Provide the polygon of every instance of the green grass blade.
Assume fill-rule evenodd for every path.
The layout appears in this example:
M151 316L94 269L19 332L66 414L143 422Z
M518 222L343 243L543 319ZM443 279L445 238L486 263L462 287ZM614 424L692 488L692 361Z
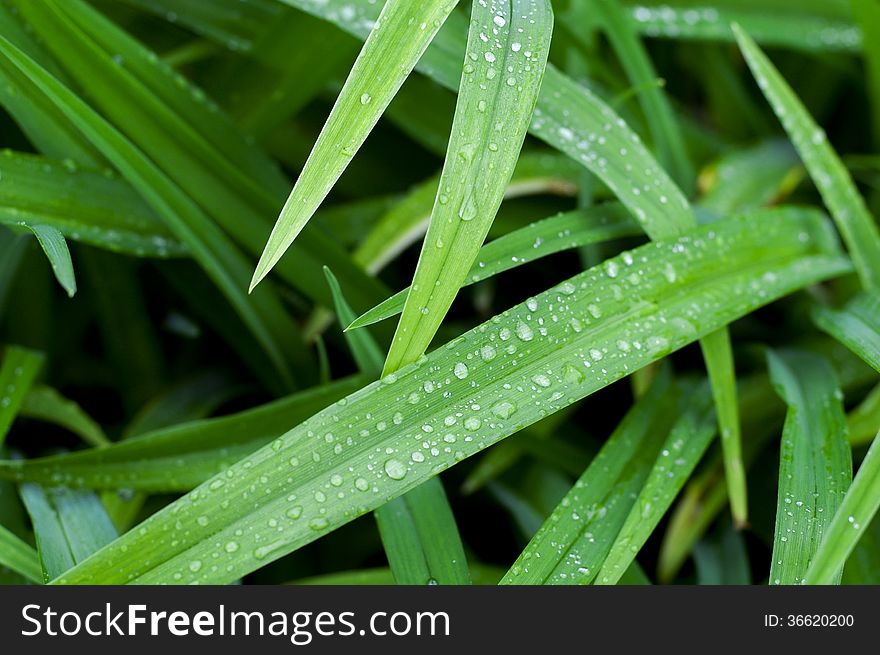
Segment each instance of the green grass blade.
M387 0L360 53L313 149L273 229L253 276L251 290L268 273L298 235L330 191L366 138L448 15L457 4L457 0L427 0L417 3L400 0ZM381 73L389 61L396 62L391 73Z
M44 385L36 385L31 387L24 399L20 409L20 415L29 418L51 423L65 428L81 437L85 443L97 447L109 445L110 443L99 424L86 414L78 404L66 398L55 389Z
M735 25L734 29L741 50L759 86L780 119L837 224L855 264L864 288L880 287L880 232L845 167L827 140L825 133L814 121L788 84L766 56L755 43L742 29Z
M42 353L15 346L8 346L5 350L0 368L0 388L2 395L0 399L0 447L2 447L9 429L24 403L30 388L41 369L45 359Z
M188 422L152 430L148 433L101 448L31 460L0 460L0 477L46 485L62 484L72 487L113 490L122 488L159 492L188 491L239 459L253 452L328 405L361 387L367 380L361 376L355 376L293 395L258 407L224 417Z
M590 3L578 2L572 4L569 10L571 19L579 23L585 20L585 14L597 13L606 34L631 83L643 89L637 97L645 115L659 160L683 189L693 190L695 175L679 124L664 91L655 84L658 76L644 47L626 19L625 9L620 5L618 0L594 0Z
M366 270L375 274L407 247L422 237L427 230L437 193L439 177L433 177L412 189L408 195L382 216L355 252L354 259ZM576 183L581 170L577 164L565 156L543 153L521 153L505 195L506 199L541 193L552 193L564 195L575 195Z
M546 69L530 132L583 165L605 183L633 214L653 239L684 232L695 224L688 201L643 145L640 139L610 107L593 93L575 82L550 64ZM419 61L417 68L449 89L458 90L466 47L467 20L453 12ZM288 4L336 24L342 29L362 39L369 33L367 27L376 17L379 8L368 0L328 0L322 3L311 0L283 0Z
M15 1L35 32L43 35L48 47L102 115L225 232L252 255L261 252L270 216L276 213L289 186L274 162L240 132L228 117L198 88L164 64L160 58L81 0L71 0L36 3ZM277 269L279 276L317 302L331 302L325 282L313 272L322 265L331 266L344 284L352 286L352 302L377 302L383 286L360 271L330 237L318 230L306 230L295 247L295 257L287 258ZM289 323L280 330L287 336L296 328ZM287 344L298 343L288 337Z
M60 582L227 582L267 564L400 495L503 438L653 362L786 293L851 269L828 232L829 222L812 212L796 210L732 219L701 228L686 236L641 246L562 283L466 333L422 359L326 408L272 443L246 457L158 513L66 575ZM253 488L259 491L246 506L228 501ZM219 542L226 566L215 570L210 563ZM278 521L277 527L266 529L269 519ZM205 526L196 519L201 516L211 517ZM663 274L671 264L677 275Z
M875 518L862 535L848 559L843 571L842 584L853 585L880 585L880 522Z
M733 3L708 0L701 6L697 3L673 1L658 5L635 3L628 7L629 19L634 29L648 37L732 42L735 38L730 23L737 23L762 44L817 52L854 52L862 48L863 34L852 21L832 16L824 16L798 3L788 3L772 7L742 7Z
M549 51L553 20L552 9L546 0L489 0L473 5L464 70L447 154L428 229L414 276L385 364L384 373L388 374L415 360L426 351L475 259L497 213L523 143L542 80Z
M93 492L71 490L61 487L46 489L34 484L23 484L20 489L21 496L32 521L45 582L62 574L117 537L117 533L99 499Z
M12 225L47 225L60 230L67 238L130 255L156 257L181 256L187 254L187 248L176 239L130 186L108 171L102 172L77 166L71 159L64 163L28 154L5 151L0 157L4 182L0 187L0 222Z
M818 327L839 341L880 373L880 290L871 290L860 294L854 298L841 310L836 310L822 306L815 306L811 316Z
M673 426L656 460L614 541L595 578L597 584L617 584L622 576L635 559L637 553L651 535L704 454L717 430L709 384L690 391L687 406Z
M627 517L637 494L642 487L666 435L674 420L673 408L678 408L682 391L673 381L668 367L656 379L647 393L630 410L586 470L533 537L502 580L502 584L587 584L594 579Z
M69 249L62 233L54 227L41 224L30 224L26 226L34 233L49 263L58 282L66 292L69 297L73 297L76 292L76 280Z
M431 479L417 488L377 509L375 515L387 557L397 584L425 584L431 581L437 584L469 584L467 565L457 526L442 485L439 479ZM378 345L366 331L346 332L346 338L361 371L374 379L382 371L383 357ZM350 309L332 272L326 266L324 270L334 296L337 316L343 325L354 319L354 312Z
M33 548L21 540L12 532L0 525L0 565L8 568L35 583L42 583L44 579L38 554Z
M463 286L467 286L554 253L587 245L610 239L638 234L640 229L619 204L608 204L591 208L575 210L542 220L493 240L481 248L473 265L466 275ZM345 328L351 330L369 325L398 314L402 311L409 288L399 292L363 314Z
M738 526L745 526L748 515L747 489L743 462L740 419L737 398L736 380L730 336L727 330L720 330L701 340L702 351L708 370L714 374L710 376L711 386L715 404L723 451L725 474L733 519Z
M852 479L852 462L850 449L846 439L846 425L837 376L833 368L820 356L805 352L770 352L768 357L771 379L788 406L781 446L777 514L770 578L771 584L799 584L804 582L806 573ZM839 583L841 570L831 571L829 582Z
M363 331L358 332L346 332L345 336L359 370L363 373L374 378L379 376L384 360L381 350L369 334ZM338 281L329 268L324 266L324 273L332 293L338 321L343 328L357 317L344 297Z
M880 434L877 435L865 456L853 481L826 531L804 578L805 584L835 584L847 559L870 524L880 507Z
M225 236L177 186L121 134L51 75L6 40L0 37L0 62L21 72L98 148L105 154L160 215L175 235L185 244L226 296L267 353L283 377L290 380L290 373L279 341L281 331L289 335L294 330L286 327L287 319L279 303L270 295L249 299L244 290L247 264Z
M385 549L396 584L412 585L437 584L470 584L471 580L466 559L455 520L439 478L432 478L404 495L393 500L376 511L376 516Z

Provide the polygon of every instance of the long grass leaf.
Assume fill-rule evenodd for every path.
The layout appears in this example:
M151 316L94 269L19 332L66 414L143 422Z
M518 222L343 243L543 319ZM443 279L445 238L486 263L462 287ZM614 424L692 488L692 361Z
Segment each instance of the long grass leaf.
M269 295L248 299L241 279L246 276L246 265L243 258L221 232L181 190L121 134L70 91L9 42L0 37L0 62L21 72L92 142L104 153L154 208L178 238L187 245L194 256L225 294L258 341L264 348L283 377L290 380L290 373L279 341L282 324L287 322L279 303Z
M764 216L726 220L677 239L656 242L625 253L556 286L476 328L393 375L372 384L320 412L275 441L242 460L167 507L57 581L62 583L91 582L217 582L233 580L286 554L398 496L514 432L664 356L787 292L851 269L829 234L826 220L810 212L779 212L770 221ZM220 548L226 565L215 569L210 558ZM245 492L254 501L245 505L227 502ZM663 275L671 264L677 275ZM211 517L204 526L197 519L201 516ZM267 530L269 518L279 523Z
M457 4L457 0L427 0L417 3L400 0L389 0L383 7L306 163L273 229L253 276L251 289L270 271L312 216L354 156L448 15ZM390 74L379 72L390 61L396 62Z
M38 554L35 550L6 528L0 525L0 565L8 568L33 582L40 583L44 581L43 575Z
M837 310L822 306L815 307L812 314L814 321L818 327L842 343L880 373L880 290L872 290L860 294L851 300L844 308Z
M56 389L42 385L33 385L25 397L20 409L20 415L29 418L51 423L65 428L81 437L85 443L97 447L105 446L110 444L100 425L87 414L83 410L79 405L60 394Z
M375 513L385 549L396 584L470 584L471 580L466 559L455 520L439 478L432 478L414 489L386 504Z
M753 40L739 26L733 26L741 50L759 86L786 130L836 222L850 252L864 288L880 287L880 230L869 212L850 175L829 143L824 131L818 126L785 80Z
M595 578L597 584L616 584L635 559L637 553L651 535L704 454L717 430L716 419L712 410L712 396L707 384L694 390L688 401L688 406L674 424L655 462L616 537Z
M20 489L21 496L33 523L36 541L44 578L46 582L60 575L117 537L117 533L99 499L93 492L69 490L63 487L44 488L33 484L23 484Z
M38 352L16 346L8 346L5 350L0 368L0 415L0 446L2 446L9 430L25 399L34 380L42 368L45 358L43 354Z
M422 355L430 344L475 259L497 213L520 151L540 88L548 56L553 22L552 9L546 0L487 1L473 5L464 70L447 154L428 229L414 276L385 364L384 373L391 373Z
M0 222L12 225L48 225L61 231L66 238L130 255L157 257L180 256L187 254L186 246L176 240L161 221L130 186L109 171L101 172L76 165L73 161L59 162L43 157L6 151L0 157L4 182L0 187Z
M861 537L871 523L880 507L880 438L875 438L860 466L858 471L826 531L804 578L804 584L834 584L839 578L839 573Z
M638 234L639 228L618 204L608 204L595 207L567 212L528 225L489 242L481 248L473 265L466 275L463 286L468 286L553 253L583 246L609 239ZM354 320L346 329L351 330L369 325L393 316L402 311L409 289L407 288L392 296Z
M808 569L852 479L852 458L846 438L846 426L837 377L832 367L821 356L805 352L770 352L768 357L771 379L788 406L781 446L776 524L770 578L771 584L802 584ZM831 572L829 582L839 583L841 573L840 569Z

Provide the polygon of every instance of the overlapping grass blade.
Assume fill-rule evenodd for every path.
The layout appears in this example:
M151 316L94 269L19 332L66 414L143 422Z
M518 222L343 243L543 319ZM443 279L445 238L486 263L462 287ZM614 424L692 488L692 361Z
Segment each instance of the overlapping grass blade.
M251 290L272 269L312 216L354 156L448 15L457 4L457 0L426 0L417 4L400 0L389 0L384 6L352 69L327 121L270 235L251 282ZM392 73L384 72L389 61L396 62Z
M776 211L771 215L729 219L678 238L654 243L623 254L562 283L465 334L395 374L366 387L312 417L277 440L240 461L152 517L61 578L59 582L219 582L233 580L284 555L400 495L504 437L666 355L787 292L851 269L841 256L825 219L809 211ZM222 550L225 566L214 566L211 555ZM245 492L253 503L231 503ZM663 275L670 264L677 275ZM269 518L279 522L267 530ZM210 517L204 526L196 519Z
M174 237L132 188L108 171L101 172L78 166L71 159L64 163L33 155L5 151L0 157L4 184L0 186L0 222L12 225L47 225L60 230L65 237L117 252L138 256L162 257L186 255L187 248Z
M533 537L502 580L502 584L587 584L595 578L649 473L666 435L675 420L675 411L680 405L683 389L674 383L668 367L655 380L648 392L633 406L586 470Z
M788 406L781 446L776 524L770 578L771 584L803 584L811 562L852 480L852 457L846 438L846 425L837 375L829 363L820 356L812 353L793 351L769 351L768 357L771 379ZM839 583L841 572L840 568L829 573L828 583Z
M117 537L117 533L98 498L92 491L74 491L61 487L45 488L32 484L25 484L20 487L21 497L33 524L36 542L45 583L57 577Z
M6 528L0 525L0 565L8 568L33 582L40 583L44 581L42 570L37 552L31 547Z
M867 86L871 103L873 132L875 144L880 144L880 7L870 0L852 0L852 7L854 16L863 34L863 52L867 74Z
M375 514L395 583L412 585L427 584L471 584L471 578L458 530L441 482L439 478L431 478L414 489L381 507Z
M804 577L804 584L833 584L839 580L839 574L852 551L873 520L880 506L880 433L878 433L861 464L857 473L824 535Z
M671 106L662 89L654 83L658 77L648 55L631 26L626 20L626 12L617 0L593 0L589 2L573 2L568 11L569 20L576 24L583 23L589 14L597 14L602 27L606 34L631 83L643 90L637 95L648 123L653 143L659 160L683 189L692 190L694 185L694 172L680 127ZM576 37L581 34L581 30L572 30Z
M423 236L427 230L437 193L439 177L433 177L414 188L398 203L380 218L354 253L355 260L371 273L376 273L403 250ZM537 193L554 193L574 196L581 169L577 164L564 156L545 153L522 153L505 192L505 198L509 199Z
M368 380L363 376L354 376L322 387L318 387L248 410L220 418L192 421L160 428L114 444L108 447L30 460L9 460L0 462L0 477L21 481L30 481L45 485L63 484L67 486L109 490L122 488L143 491L188 491L239 459L253 452L321 409L363 386Z
M880 424L880 384L878 384L857 406L848 413L847 420L850 442L854 446L867 444L874 440L876 427Z
M846 169L829 143L823 129L818 126L787 83L754 41L739 26L733 26L741 50L759 86L786 130L836 222L854 262L864 288L880 287L880 231Z
M54 424L64 428L81 437L85 443L97 447L105 446L110 444L100 425L84 412L80 406L62 395L54 388L42 385L34 385L30 389L24 399L19 412L21 416Z
M812 314L814 322L824 331L842 343L880 373L880 289L863 292L848 302L843 309L837 310L822 306L815 307Z
M246 138L203 92L164 64L157 56L81 0L37 3L15 1L21 14L26 17L34 31L42 35L60 63L113 126L143 153L194 202L252 255L261 252L264 242L264 230L269 228L268 216L276 212L289 186L274 162ZM361 303L379 300L382 286L359 270L329 236L318 230L307 230L296 247L296 257L287 259L277 270L280 276L317 302L331 302L324 282L312 273L323 264L330 265L343 282L352 284L354 299ZM294 326L288 325L284 332L291 334Z
M27 228L34 234L44 253L58 282L70 298L75 295L77 287L73 265L69 250L63 234L56 228L48 225L38 224L26 224Z
M489 1L474 4L461 84L449 145L428 229L414 276L385 364L384 373L391 373L422 355L430 344L477 255L496 215L519 154L540 88L549 51L553 20L552 9L546 0Z
M841 583L849 585L880 585L880 521L875 519L866 529L849 557L845 566Z
M375 514L383 544L395 581L399 584L469 584L470 580L463 548L453 514L441 482L435 477L406 494L394 499L377 509ZM372 378L377 377L381 371L384 359L378 346L366 331L346 332L346 338L361 371ZM337 317L342 325L354 319L354 314L348 305L333 274L325 267L325 273L334 295Z
M734 41L734 34L730 27L731 23L737 23L762 44L809 51L850 52L861 50L863 43L863 33L852 21L839 16L826 16L803 3L776 3L772 8L757 6L741 6L732 1L707 0L702 4L670 0L659 4L647 3L628 3L628 18L634 28L645 36L716 41Z
M45 357L42 353L16 346L7 346L3 354L2 365L0 365L0 408L0 447L4 442L7 434L27 395L34 380L39 373L43 365Z
M639 234L640 228L628 216L621 206L615 203L563 213L509 233L490 242L481 248L475 262L466 275L463 286L473 284L503 272L559 251L575 248L614 238ZM351 330L369 325L393 316L402 311L409 287L392 296L353 321L346 329Z
M192 201L139 150L120 133L51 75L5 39L0 38L1 67L19 71L97 147L105 154L160 215L172 231L189 249L233 305L284 379L291 380L285 353L294 354L289 337L283 340L289 345L282 347L281 334L289 335L293 330L281 306L268 289L261 296L248 299L242 280L247 277L245 261L223 234Z
M717 430L717 422L713 412L712 397L707 383L691 391L687 407L672 427L659 455L638 494L595 578L597 584L616 584L635 559L637 553L651 535L704 454Z

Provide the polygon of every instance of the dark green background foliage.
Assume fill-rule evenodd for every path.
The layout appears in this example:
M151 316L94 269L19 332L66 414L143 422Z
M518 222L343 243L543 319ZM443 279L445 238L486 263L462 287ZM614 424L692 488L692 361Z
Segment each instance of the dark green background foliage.
M0 0L0 391L0 583L62 583L617 584L880 584L880 232L880 4L875 0L489 0L485 2L332 0Z

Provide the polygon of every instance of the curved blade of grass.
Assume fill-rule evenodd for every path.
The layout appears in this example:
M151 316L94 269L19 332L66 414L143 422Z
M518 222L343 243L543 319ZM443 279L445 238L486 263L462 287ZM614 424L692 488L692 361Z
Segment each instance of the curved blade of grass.
M871 290L860 294L854 298L841 310L836 310L822 306L815 306L812 313L813 320L819 328L839 341L880 373L880 290Z
M249 141L203 92L167 66L157 56L81 0L35 3L16 1L19 10L37 34L41 34L53 53L110 123L148 157L170 179L237 242L251 254L261 253L269 215L276 213L289 186L276 165L263 151ZM295 247L297 253L276 268L286 281L317 302L331 302L326 285L314 272L323 264L331 266L343 282L351 286L353 299L366 304L381 299L382 285L359 270L331 237L318 230L307 230ZM285 336L296 332L289 323L284 329Z
M37 552L13 533L0 524L0 565L8 568L33 582L40 584L44 582L42 570Z
M788 405L781 446L777 514L770 578L771 584L799 584L804 582L806 573L852 479L852 459L846 436L846 425L837 376L830 364L820 356L806 352L768 351L768 361L771 378L779 394ZM829 582L839 583L841 569L831 572Z
M612 109L592 92L576 83L553 66L548 64L529 131L587 168L606 184L630 210L652 238L662 238L688 230L695 222L687 199L645 148L640 139ZM466 48L467 19L453 12L415 67L449 89L458 91ZM361 39L365 38L379 8L369 0L282 0L287 4L329 21Z
M580 23L586 18L585 14L596 13L607 36L631 83L643 89L637 96L646 118L659 160L683 189L693 191L695 173L689 157L681 131L671 106L662 89L654 83L658 76L644 47L626 19L626 12L617 0L594 0L589 3L580 2L571 4L569 11L570 20ZM579 30L572 30L575 35L579 35Z
M852 257L863 286L871 289L880 286L880 232L845 167L827 140L824 130L818 126L787 83L766 56L749 36L740 27L733 25L740 48L759 86L786 130L836 222Z
M681 237L642 246L570 279L466 333L420 360L332 405L159 512L57 581L61 583L159 582L217 582L233 580L284 555L400 495L484 448L788 292L851 270L828 231L828 221L812 212L776 211L771 221L762 216L732 218ZM247 493L250 503L229 502ZM670 264L675 270L674 282L664 272ZM222 553L223 566L214 563L213 553ZM267 530L269 518L279 523Z
M456 523L440 479L434 478L377 509L375 514L386 555L397 584L470 584L467 563ZM372 378L377 377L381 371L384 359L378 346L367 331L347 332L346 338L361 371ZM354 312L350 309L332 272L325 267L324 272L333 293L338 320L344 325L354 319Z
M652 239L668 238L686 232L694 227L696 220L686 197L649 153L639 138L611 108L591 92L548 64L530 127L531 132L582 164L604 182L636 218ZM464 33L463 17L452 14L420 61L418 67L443 85L455 89L460 78L459 63L467 49L460 36ZM346 2L347 11L340 11L340 0L316 3L312 0L284 0L289 4L330 21L358 36L363 36L363 21L370 19L375 9L365 0ZM717 357L707 362L709 375L715 385L727 388L727 398L735 395L733 369L714 367L715 360L724 362L725 357ZM707 348L718 348L721 337L711 337ZM745 498L745 489L733 489L733 495ZM736 437L733 426L725 425L721 429ZM731 410L719 412L719 418L733 415Z
M107 544L113 541L118 535L97 495L89 491L75 491L60 487L46 489L34 484L25 484L20 487L21 497L32 521L45 583L57 577Z
M431 478L424 483L380 508L375 514L384 546L396 584L412 585L425 584L470 584L471 580L466 558L455 521L439 478Z
M424 235L428 228L440 178L433 177L409 191L407 196L381 217L354 254L354 259L369 272L375 274L397 255ZM505 192L506 200L530 194L551 193L574 195L580 170L576 163L562 156L544 153L522 153Z
M282 349L279 343L281 333L288 335L293 331L278 301L268 294L249 299L244 292L242 278L246 276L246 263L225 236L186 195L129 141L69 90L4 38L0 37L0 64L21 72L98 148L105 154L160 215L175 235L188 246L193 255L230 301L284 378L291 379L283 352L291 348Z
M62 233L54 227L41 224L26 224L27 228L31 230L37 239L47 259L58 282L66 292L69 297L73 297L76 292L76 280L69 249Z
M265 277L303 228L339 178L378 120L448 15L457 4L457 0L426 0L416 3L399 0L387 0L360 53L304 167L274 227L258 263L250 286L251 290ZM388 62L396 62L392 68L387 66Z
M587 584L594 579L626 518L638 492L642 487L665 437L674 421L673 409L679 406L682 390L672 379L668 366L655 380L648 391L629 411L588 467L536 533L502 580L501 584Z
M362 332L346 332L345 337L359 370L363 373L373 378L378 377L381 371L384 359L381 351L376 343L368 333ZM356 316L343 295L338 281L329 268L325 266L323 270L333 296L335 309L340 326L343 327L351 322Z
M692 39L716 41L734 41L734 34L730 27L731 23L737 23L762 44L811 51L833 51L853 52L861 49L863 38L860 29L850 21L815 14L808 10L798 11L802 3L792 3L771 9L759 7L741 7L729 2L713 2L709 0L702 6L670 0L658 6L637 3L628 7L628 19L636 30L646 36L676 39Z
M67 429L82 438L84 442L92 446L99 447L106 446L110 443L99 424L86 414L78 404L66 398L55 389L44 385L35 385L30 388L21 406L19 414L24 417L48 422Z
M859 27L863 33L863 51L867 73L867 84L872 112L872 120L875 144L880 144L880 6L871 0L851 0L853 13Z
M704 454L717 430L717 422L713 411L712 396L708 384L690 390L686 409L672 427L661 450L635 500L608 553L595 577L596 584L617 584L624 573L634 561L637 553L651 535Z
M725 475L733 518L739 527L746 525L748 513L747 489L743 459L740 420L732 348L728 330L720 330L703 339L700 343L707 369L714 374L710 374L712 393L714 397L723 453Z
M0 189L0 222L12 225L48 225L61 231L65 237L117 252L138 256L164 257L186 255L187 249L168 230L132 188L108 171L104 173L76 166L71 159L64 163L33 155L5 151L0 157L0 171L4 177Z
M7 346L5 350L0 368L0 417L0 447L2 447L10 427L23 404L34 380L42 368L45 358L42 353L16 346Z
M878 437L874 439L835 515L826 530L804 577L804 584L834 584L840 580L840 573L847 559L874 518L880 506L880 432Z
M101 448L31 460L0 460L0 477L20 481L36 482L45 485L63 484L73 488L82 487L96 489L127 489L159 492L188 491L247 454L251 453L286 431L290 425L299 423L328 405L361 387L367 380L361 376L355 376L293 395L252 409L228 416L190 422L159 429Z
M466 276L463 286L467 286L553 253L614 238L639 234L640 228L628 216L621 206L615 203L563 213L509 233L490 242L480 249L475 262ZM352 330L372 324L398 314L402 311L409 288L402 290L366 312L349 324L346 330Z
M494 220L521 149L541 84L549 51L553 20L552 9L546 0L489 0L473 5L464 69L449 145L429 226L409 292L385 363L384 374L391 373L421 356L430 344L477 255Z

